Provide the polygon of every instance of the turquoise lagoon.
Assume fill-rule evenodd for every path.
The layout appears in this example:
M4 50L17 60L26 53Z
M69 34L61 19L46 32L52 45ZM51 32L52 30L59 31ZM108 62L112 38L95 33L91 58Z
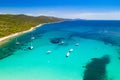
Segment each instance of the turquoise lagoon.
M82 20L74 20L70 21L66 21L58 23L46 24L41 27L40 27L33 31L22 35L17 37L18 41L22 44L16 45L15 46L15 42L16 38L11 39L11 40L3 45L0 50L0 53L11 53L12 55L1 60L0 61L0 79L3 80L120 80L120 21L102 21ZM66 57L67 52L71 49L75 49L71 53L69 57ZM31 44L35 47L31 50L27 49ZM31 40L31 36L33 36L36 38L33 40ZM51 53L47 54L47 50L51 50ZM75 46L76 42L77 43L81 44L79 46ZM61 41L64 41L65 43L61 45L60 44Z

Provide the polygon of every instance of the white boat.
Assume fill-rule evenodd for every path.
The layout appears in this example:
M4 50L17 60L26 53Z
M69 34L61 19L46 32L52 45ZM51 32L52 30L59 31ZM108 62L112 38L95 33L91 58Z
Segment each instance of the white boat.
M29 48L28 46L28 49L32 50L34 47L32 46L32 42Z
M35 38L31 32L31 40L35 39Z
M31 44L28 48L30 50L32 50L34 48L32 44L32 41ZM31 40L35 39L35 38L32 34L31 36Z
M66 55L66 57L69 57L70 56L70 52L69 51Z
M71 53L71 51L72 53L74 49L71 48L68 52L67 51L66 57L69 57Z
M61 40L60 45L62 45L66 42L62 41Z
M31 50L35 47L32 46L30 46L29 49Z
M70 53L73 52L74 49L71 48L69 51Z

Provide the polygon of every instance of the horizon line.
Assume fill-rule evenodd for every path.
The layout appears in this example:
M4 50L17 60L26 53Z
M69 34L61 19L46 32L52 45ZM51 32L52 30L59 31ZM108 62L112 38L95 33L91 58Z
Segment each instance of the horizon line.
M8 14L8 15L26 15L27 16L39 17L39 16L56 17L56 18L71 19L71 20L117 20L117 21L120 20L118 17L117 19L114 18L114 19L106 19L104 18L104 19L97 19L97 18L96 19L94 18L94 19L90 19L90 18L87 19L87 18L83 18L82 17L80 18L80 17L74 18L74 17L73 18L72 17L70 18L70 17L65 17L63 16L63 17L54 16L54 15L46 15L46 14L34 15L34 14L28 14L28 13L0 13L0 14L5 14L6 15ZM86 15L92 15L93 16L95 15L95 13L82 13L83 17ZM104 14L104 13L96 13L99 16L99 15L106 15L106 13ZM120 13L120 12L119 12ZM113 13L112 14L113 14ZM118 14L118 13L117 13ZM120 14L119 15L120 15Z

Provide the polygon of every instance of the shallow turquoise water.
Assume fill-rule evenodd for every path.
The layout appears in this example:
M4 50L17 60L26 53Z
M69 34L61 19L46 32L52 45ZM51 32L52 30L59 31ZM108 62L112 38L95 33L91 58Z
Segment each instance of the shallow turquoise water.
M14 48L13 53L14 54L4 59L0 60L0 76L1 80L84 80L84 73L86 69L85 66L89 63L90 63L92 58L100 58L104 56L105 55L109 55L110 57L110 63L106 66L106 70L107 80L120 80L120 68L119 70L120 64L120 60L118 59L119 55L118 53L119 49L119 43L115 42L114 41L118 41L119 37L115 35L111 34L113 35L112 39L115 37L115 40L112 40L114 43L110 43L111 38L106 43L102 36L106 37L106 35L109 36L110 35L111 31L110 29L109 31L109 35L107 33L103 35L103 33L99 34L98 35L98 31L103 30L103 28L97 29L96 27L94 28L90 26L89 27L85 25L77 24L81 21L74 21L71 23L72 21L68 22L57 23L53 24L47 24L40 28L38 28L32 32L23 35L17 38L22 44L18 45L21 47L14 45L16 39L12 39L11 42L5 43L8 45L4 48L11 46L13 46L10 48ZM62 38L62 40L66 43L62 45L56 44L51 43L50 40L52 38ZM67 52L71 49L72 47L74 50L67 59L66 56L65 58ZM31 43L31 41L35 49L31 50L28 50L28 48ZM36 40L30 40L31 34L35 36ZM47 54L48 49L49 50L53 51L49 54ZM75 42L80 44L79 46L75 46ZM114 32L118 32L115 29ZM88 32L90 34L85 34ZM79 32L81 33L79 35L78 31ZM85 35L90 35L88 36Z

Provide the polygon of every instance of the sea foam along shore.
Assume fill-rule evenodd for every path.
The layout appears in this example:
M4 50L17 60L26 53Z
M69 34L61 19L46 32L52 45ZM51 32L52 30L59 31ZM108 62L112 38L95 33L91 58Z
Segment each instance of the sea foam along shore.
M21 35L28 32L32 31L38 27L40 27L45 24L40 24L34 27L32 27L28 30L20 32L13 34L0 38L0 44L2 44L2 40L3 41L7 40L16 36Z

